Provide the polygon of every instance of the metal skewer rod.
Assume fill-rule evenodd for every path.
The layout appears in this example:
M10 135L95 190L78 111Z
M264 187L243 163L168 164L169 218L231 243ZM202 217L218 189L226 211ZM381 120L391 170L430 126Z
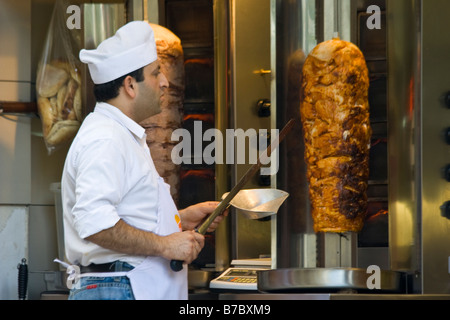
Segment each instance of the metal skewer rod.
M334 0L334 33L333 38L339 38L340 32L339 33L340 27L340 0Z

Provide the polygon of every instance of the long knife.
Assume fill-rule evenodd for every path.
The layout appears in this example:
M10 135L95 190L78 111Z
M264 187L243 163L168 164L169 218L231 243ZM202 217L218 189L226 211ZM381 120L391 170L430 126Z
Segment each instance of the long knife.
M221 201L217 207L208 217L203 223L196 231L201 234L204 235L209 227L215 219L225 211L228 207L231 201L244 186L254 175L262 166L261 158L258 154L257 162L253 164L239 181L232 189L225 198ZM265 152L261 154L263 157L268 158L270 157L273 150L277 148L279 144L286 136L290 131L295 124L295 120L291 119L285 126L280 133L271 143L267 148ZM176 272L183 270L183 261L177 260L171 260L170 265L171 269Z

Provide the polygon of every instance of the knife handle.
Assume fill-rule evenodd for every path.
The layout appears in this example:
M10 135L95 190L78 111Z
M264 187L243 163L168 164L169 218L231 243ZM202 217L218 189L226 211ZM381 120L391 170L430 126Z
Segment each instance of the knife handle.
M170 262L170 266L172 270L172 271L177 272L181 271L183 268L183 261L179 260L171 260Z

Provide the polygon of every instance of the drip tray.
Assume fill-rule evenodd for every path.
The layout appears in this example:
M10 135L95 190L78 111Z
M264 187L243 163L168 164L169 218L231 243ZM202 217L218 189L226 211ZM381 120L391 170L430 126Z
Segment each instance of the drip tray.
M392 293L402 293L406 292L406 278L405 274L398 272L380 270L378 279L376 279L376 274L368 273L366 269L350 268L306 268L304 269L279 269L263 271L258 272L258 290L262 292L273 293L288 293L345 292L349 292ZM373 283L379 285L379 289L377 288L370 289L368 286L372 287Z

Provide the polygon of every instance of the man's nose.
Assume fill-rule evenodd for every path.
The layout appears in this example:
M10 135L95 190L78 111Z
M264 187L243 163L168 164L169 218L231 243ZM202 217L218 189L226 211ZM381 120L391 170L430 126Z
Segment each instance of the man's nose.
M161 76L160 83L160 88L167 88L169 87L169 83L166 77L162 72L160 75Z

